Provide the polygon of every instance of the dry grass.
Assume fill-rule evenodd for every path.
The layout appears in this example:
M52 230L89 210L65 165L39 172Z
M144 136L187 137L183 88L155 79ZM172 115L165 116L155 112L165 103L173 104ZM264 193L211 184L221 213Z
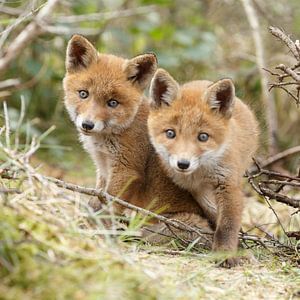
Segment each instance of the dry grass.
M300 293L300 272L296 262L299 256L296 252L292 256L285 256L283 252L272 249L272 252L257 246L252 249L257 261L229 270L216 267L213 254L205 254L179 249L174 242L158 248L135 241L130 241L132 236L138 235L141 220L133 217L129 227L122 231L108 230L102 224L107 218L111 218L116 226L122 226L113 216L93 213L87 204L89 197L59 188L45 180L29 163L29 159L41 142L41 138L37 138L30 146L16 147L16 135L9 133L9 123L7 122L1 133L0 156L0 173L14 177L17 173L17 179L1 179L0 223L0 299L202 299L295 299ZM252 228L261 235L262 231L257 229L257 224L269 224L262 227L264 231L284 238L277 220L272 212L264 203L260 202L254 197L247 197L248 203L245 215L245 228ZM284 227L299 228L299 214L290 219L290 210L281 204L276 207Z

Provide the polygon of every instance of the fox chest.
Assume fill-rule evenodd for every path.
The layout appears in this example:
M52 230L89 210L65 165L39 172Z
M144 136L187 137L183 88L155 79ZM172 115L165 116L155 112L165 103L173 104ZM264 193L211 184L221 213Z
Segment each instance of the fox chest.
M173 179L178 185L187 190L192 194L194 198L202 209L207 217L212 221L215 222L216 217L217 213L217 206L215 194L216 181L216 177L214 177L208 172L204 174L200 173L191 174L190 176L178 176Z
M83 144L85 149L90 155L93 160L97 170L97 187L105 189L110 179L112 169L115 161L119 154L119 146L116 140L100 137L95 138L91 137L83 139Z

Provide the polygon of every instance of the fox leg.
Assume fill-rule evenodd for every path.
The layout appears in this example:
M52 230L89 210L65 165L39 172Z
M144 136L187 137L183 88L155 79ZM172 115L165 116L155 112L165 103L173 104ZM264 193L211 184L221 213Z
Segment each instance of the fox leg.
M217 198L217 223L216 230L214 235L213 248L214 251L235 252L237 251L238 243L238 237L239 231L241 227L241 222L243 207L243 195L240 187L235 186L230 184L222 184L217 187L216 200ZM239 264L239 258L235 257L225 259L223 266L226 267L231 267Z
M110 178L106 188L106 192L113 196L119 197L121 199L138 206L143 207L143 203L138 203L137 201L139 197L140 192L144 184L142 178L137 171L133 170L122 165L112 169L112 173L110 174ZM120 214L126 209L124 207L116 203L114 205L115 213Z
M90 199L88 203L91 208L95 211L98 211L103 208L102 207L103 202L101 198L99 197L94 197ZM106 184L106 180L103 176L99 175L97 175L96 188L97 189L103 189L104 191Z

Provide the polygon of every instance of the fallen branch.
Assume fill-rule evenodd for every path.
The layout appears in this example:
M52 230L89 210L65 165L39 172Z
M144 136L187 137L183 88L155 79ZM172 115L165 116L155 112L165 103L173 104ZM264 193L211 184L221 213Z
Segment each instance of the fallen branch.
M184 230L190 232L194 232L200 235L205 234L212 235L211 232L193 227L178 221L174 219L170 219L161 215L155 213L140 207L131 204L119 198L113 196L107 193L100 189L88 188L73 184L64 182L64 181L51 177L44 176L45 179L50 181L60 187L76 192L81 193L92 196L104 198L108 202L114 202L132 210L136 211L144 215L152 217L157 219L175 228L180 230Z

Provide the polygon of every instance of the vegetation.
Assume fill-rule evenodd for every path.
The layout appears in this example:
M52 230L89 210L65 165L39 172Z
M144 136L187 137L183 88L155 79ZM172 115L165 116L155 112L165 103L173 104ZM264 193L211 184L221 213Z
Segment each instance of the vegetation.
M300 19L299 0L266 1L258 0L201 1L189 0L184 3L178 0L127 0L99 1L26 0L14 1L7 0L0 3L0 97L2 109L0 116L0 299L247 299L295 299L300 296L299 239L288 237L289 232L300 232L299 209L271 200L262 193L261 184L267 180L279 180L280 187L274 184L266 186L275 191L282 192L282 181L294 184L284 188L284 196L299 200L299 181L266 173L249 176L250 184L244 184L247 198L242 231L258 238L260 242L246 241L257 261L229 270L216 268L214 255L199 250L193 245L183 245L176 240L162 247L152 247L138 239L140 225L146 220L135 214L128 220L130 225L127 229L117 220L112 220L124 230L117 234L104 228L103 223L110 216L92 212L87 204L91 196L62 189L44 178L44 174L85 186L94 186L95 172L92 163L79 144L76 132L64 109L62 88L66 44L73 33L80 33L88 37L100 51L130 57L149 51L157 53L160 66L165 68L181 82L196 79L216 80L223 77L232 77L237 87L237 95L253 107L260 121L262 130L261 147L258 159L263 167L278 152L299 145L299 109L289 94L279 89L268 91L265 82L274 83L274 77L260 68L260 63L273 73L276 66L283 63L292 67L296 62L288 49L268 32L268 26L275 25L292 34L292 40L300 39ZM294 178L298 177L299 157L297 150L292 156L280 160L272 170ZM262 42L258 46L253 40L256 33ZM25 44L18 37L27 32ZM259 28L253 27L253 19L259 22ZM263 56L259 61L259 46ZM300 84L296 82L296 96Z

